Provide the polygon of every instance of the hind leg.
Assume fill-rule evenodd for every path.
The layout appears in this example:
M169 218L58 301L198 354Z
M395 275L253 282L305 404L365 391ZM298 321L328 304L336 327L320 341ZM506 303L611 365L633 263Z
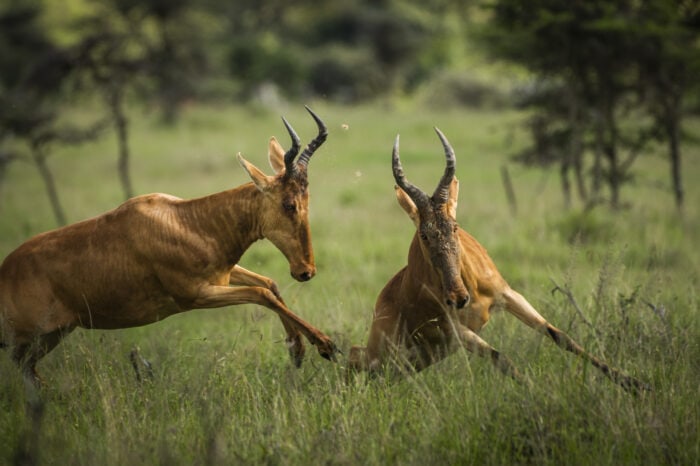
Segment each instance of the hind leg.
M14 347L12 357L20 369L25 380L35 386L39 387L43 383L37 372L35 367L39 360L47 354L60 343L61 339L74 329L59 329L49 333L37 336L29 342L23 343L17 343Z

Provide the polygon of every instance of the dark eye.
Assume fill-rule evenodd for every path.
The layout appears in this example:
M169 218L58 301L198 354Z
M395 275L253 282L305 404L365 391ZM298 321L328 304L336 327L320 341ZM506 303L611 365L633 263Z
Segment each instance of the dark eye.
M427 241L428 239L427 235L425 233L421 233L420 236L423 241Z
M288 212L294 212L296 209L296 204L293 202L284 202L283 205L283 209Z

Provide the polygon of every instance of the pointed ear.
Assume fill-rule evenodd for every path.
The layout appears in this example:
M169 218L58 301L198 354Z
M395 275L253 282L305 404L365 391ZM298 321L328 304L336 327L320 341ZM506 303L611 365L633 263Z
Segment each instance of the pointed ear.
M395 193L399 204L408 215L411 219L416 227L419 227L420 220L417 208L415 204L405 192L399 187L395 185Z
M240 153L238 153L237 158L239 162L243 167L259 190L263 192L266 191L271 184L273 182L274 178L266 175L260 170L252 164L244 159Z
M456 216L458 200L459 188L459 182L455 176L451 183L449 190L449 197L446 206L447 212L451 218L456 220Z
M285 152L284 150L278 142L275 137L271 137L269 144L269 148L268 152L269 162L274 171L278 174L285 170L284 156Z

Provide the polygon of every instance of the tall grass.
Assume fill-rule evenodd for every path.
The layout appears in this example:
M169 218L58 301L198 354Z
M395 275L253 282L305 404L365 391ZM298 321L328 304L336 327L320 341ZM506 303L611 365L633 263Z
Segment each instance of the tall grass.
M506 314L496 314L481 336L511 358L533 383L528 388L505 378L486 361L461 352L412 378L345 379L343 364L323 361L310 346L302 369L292 369L285 350L283 329L273 312L254 306L195 311L146 327L113 331L76 330L38 366L48 385L36 401L5 354L0 354L0 464L31 462L47 464L696 464L700 461L700 410L697 399L700 382L700 327L697 320L699 253L697 146L684 147L688 206L683 218L673 212L671 194L654 186L667 185L666 164L655 152L639 160L636 184L623 192L632 207L613 214L601 209L587 215L562 211L556 176L511 166L519 207L518 217L510 216L498 169L522 141L518 113L428 112L411 108L340 107L313 105L330 127L330 138L310 163L311 219L319 275L307 284L292 281L284 257L268 243L255 243L241 264L276 279L289 307L330 334L343 349L365 342L375 298L387 280L404 265L413 225L394 201L389 158L394 136L401 132L401 155L408 179L427 190L433 189L443 169L441 148L431 126L441 127L456 149L461 190L458 220L487 247L509 283L523 293L547 318L604 359L654 386L654 392L635 397L625 393L583 362L563 352ZM162 191L183 197L201 196L248 181L233 157L238 150L259 167L266 167L266 142L271 134L286 140L278 115L284 113L306 141L315 131L300 105L269 112L245 108L191 108L176 129L159 127L148 115L139 115L133 125L134 185L139 193ZM121 194L115 172L115 143L109 139L55 154L50 160L71 222L94 215L118 205ZM15 162L0 197L0 256L4 256L29 236L54 226L43 189L31 166ZM134 349L153 366L152 378L143 371L138 381L128 355ZM569 291L579 309L562 293L552 291L556 284Z

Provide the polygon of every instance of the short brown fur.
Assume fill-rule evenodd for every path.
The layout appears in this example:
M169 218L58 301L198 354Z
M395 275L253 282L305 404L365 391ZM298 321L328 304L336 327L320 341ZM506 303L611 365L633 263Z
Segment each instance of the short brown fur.
M2 343L12 348L13 357L27 378L37 384L36 363L76 327L110 329L138 326L156 322L174 314L197 308L212 308L252 302L270 308L279 315L286 331L289 350L295 364L300 365L304 354L301 333L327 358L333 358L337 349L328 337L287 308L274 281L235 265L252 242L269 238L290 262L291 275L302 282L313 277L315 268L308 217L308 195L306 169L310 152L303 164L291 164L299 148L297 136L286 122L294 147L286 154L273 137L269 145L270 162L278 174L267 176L239 155L239 160L254 181L233 189L197 199L185 200L164 194L151 194L135 197L115 209L97 217L35 236L10 253L0 267L0 318ZM325 140L325 127L313 112L319 127L316 147Z
M449 187L443 189L447 194L440 202L436 202L436 194L429 198L404 179L398 155L398 138L393 150L394 174L397 182L396 193L399 203L416 225L417 230L409 248L408 263L384 287L377 299L367 347L352 347L349 357L349 371L377 371L390 361L403 370L420 371L461 348L489 358L500 370L518 380L524 380L513 363L478 336L479 331L486 325L495 309L505 309L527 325L552 339L558 346L588 360L608 377L626 389L636 391L650 388L645 384L624 374L587 352L564 332L547 322L522 295L512 289L502 277L485 249L468 233L457 226L455 216L459 186L454 174L454 153L442 134L437 130L445 148L448 165L452 162L452 170L445 173L450 177ZM440 224L448 224L452 228L445 228L441 242L456 245L455 258L442 257L439 264L435 259L450 252L455 246L446 247L430 243L430 231ZM459 285L446 278L451 274L450 259L458 264ZM462 305L449 296L458 296L464 288L468 294L468 301Z

